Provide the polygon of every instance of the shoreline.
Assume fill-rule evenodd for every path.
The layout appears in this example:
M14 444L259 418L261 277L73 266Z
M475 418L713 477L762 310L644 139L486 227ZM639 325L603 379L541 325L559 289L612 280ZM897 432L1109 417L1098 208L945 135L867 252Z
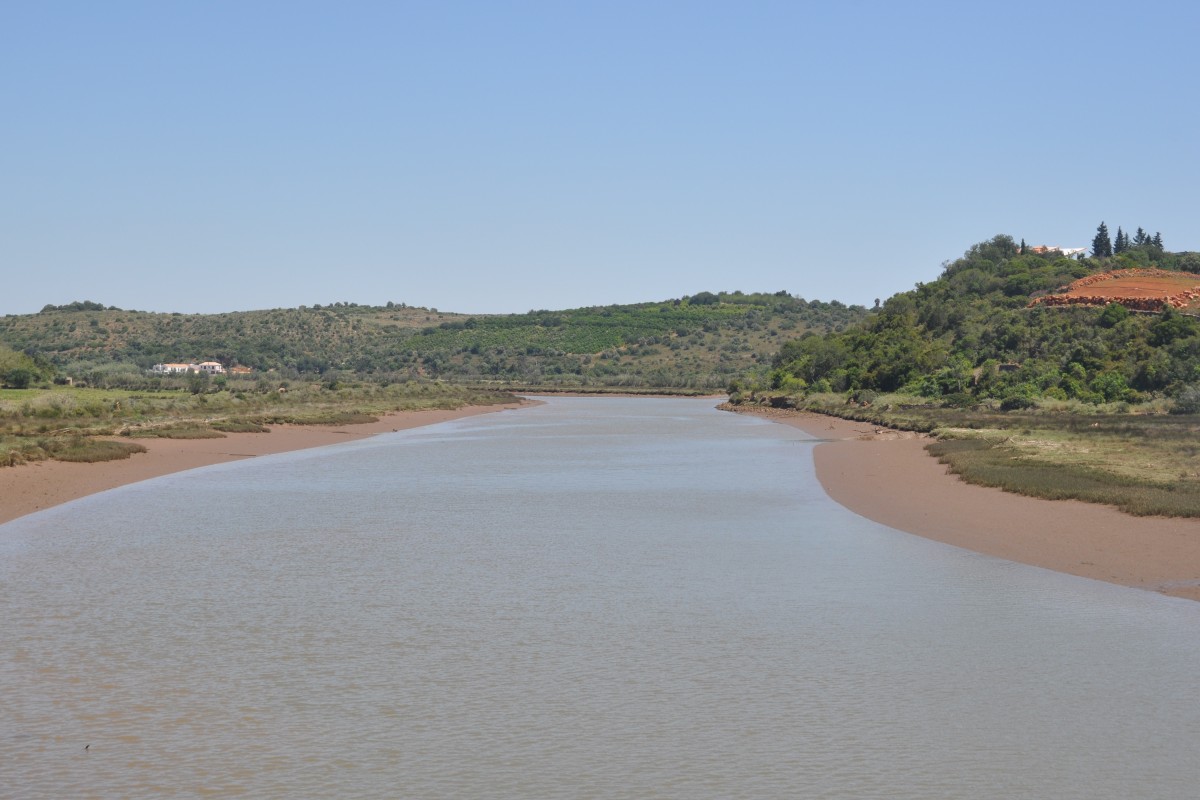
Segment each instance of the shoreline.
M905 532L1015 562L1200 602L1200 524L1192 519L1129 516L1113 507L1068 500L1050 501L965 483L923 449L932 437L804 411L756 408L735 410L800 429L820 441L813 449L816 476L830 498L858 515ZM488 413L539 404L536 397L519 403L395 412L372 423L334 426L276 425L267 433L230 433L219 439L141 439L148 452L98 464L45 461L0 469L0 524L89 495L168 474L230 461L311 448Z
M268 433L226 433L223 438L201 439L138 439L148 450L125 459L93 463L42 461L0 469L0 525L32 513L100 492L164 475L210 465L260 456L324 446L353 439L430 425L476 415L536 405L537 400L515 403L465 406L457 409L428 409L394 412L381 417L376 422L333 426L274 425Z
M905 532L1015 562L1200 602L1200 522L1194 519L1131 516L1113 507L1070 500L1045 500L966 483L924 449L931 436L890 429L811 412L770 409L737 410L797 428L822 441L813 448L816 476L830 498L861 516Z

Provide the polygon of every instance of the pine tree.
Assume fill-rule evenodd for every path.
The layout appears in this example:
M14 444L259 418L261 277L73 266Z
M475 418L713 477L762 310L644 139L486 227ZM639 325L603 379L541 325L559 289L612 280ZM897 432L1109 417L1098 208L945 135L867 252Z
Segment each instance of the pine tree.
M1156 232L1153 238L1152 243L1154 247L1160 250L1164 249L1162 237L1160 232Z
M1133 242L1135 246L1141 246L1147 244L1148 238L1144 230L1139 226L1135 234Z
M1114 254L1119 254L1128 249L1128 240L1127 235L1123 233L1122 229L1119 225L1115 238L1113 249Z
M1111 257L1113 254L1113 246L1105 223L1102 221L1097 229L1097 233L1092 242L1092 252L1095 257Z
M1026 246L1026 241L1022 238L1019 249L1019 254L1023 255L1027 253Z

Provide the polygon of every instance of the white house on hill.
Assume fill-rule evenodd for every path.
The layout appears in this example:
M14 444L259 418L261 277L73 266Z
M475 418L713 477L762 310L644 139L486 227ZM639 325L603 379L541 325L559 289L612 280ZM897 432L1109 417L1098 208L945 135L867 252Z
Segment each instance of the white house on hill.
M227 370L218 362L212 361L197 363L164 363L156 364L151 368L152 373L161 375L176 374L203 373L211 375L223 374Z

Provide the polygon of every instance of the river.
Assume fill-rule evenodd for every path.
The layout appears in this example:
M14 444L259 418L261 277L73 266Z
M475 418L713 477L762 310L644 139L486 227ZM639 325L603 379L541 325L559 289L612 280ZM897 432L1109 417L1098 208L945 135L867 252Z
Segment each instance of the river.
M810 438L797 429L715 410L710 399L552 398L539 407L474 417L325 448L220 465L113 490L0 526L0 798L306 797L427 798L1193 798L1198 787L1200 604L1005 562L900 533L859 517L828 499L813 475Z

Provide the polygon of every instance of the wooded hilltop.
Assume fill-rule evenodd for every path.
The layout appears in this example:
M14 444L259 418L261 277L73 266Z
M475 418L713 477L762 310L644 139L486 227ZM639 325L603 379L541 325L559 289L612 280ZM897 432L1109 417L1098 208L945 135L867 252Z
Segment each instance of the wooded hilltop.
M1194 391L1200 376L1200 308L1179 311L1160 301L1158 313L1136 314L1117 301L1105 306L1029 304L1079 279L1111 271L1153 267L1188 274L1200 272L1200 253L1165 253L1157 245L1127 246L1115 256L1074 259L1055 251L1031 253L1006 235L970 247L963 257L945 264L939 279L891 297L868 319L841 332L803 336L784 345L775 357L769 377L734 386L735 393L772 392L782 395L850 392L860 399L874 393L902 392L955 408L995 400L1003 410L1034 407L1039 401L1074 400L1087 404L1118 403L1133 404L1172 397L1186 411L1198 410Z

